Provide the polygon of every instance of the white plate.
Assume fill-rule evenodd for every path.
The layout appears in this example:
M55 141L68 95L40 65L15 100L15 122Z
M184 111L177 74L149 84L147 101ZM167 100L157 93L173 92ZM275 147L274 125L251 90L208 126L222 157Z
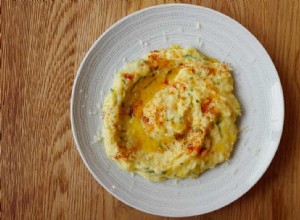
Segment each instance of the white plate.
M71 101L71 117L73 133L78 150L84 162L94 177L103 187L117 198L130 206L148 213L164 216L191 216L206 213L220 208L236 200L250 189L263 174L269 165L277 149L282 132L284 116L284 108L282 88L275 68L269 56L263 47L253 35L241 25L232 19L216 11L203 7L181 4L169 4L144 9L128 16L119 21L110 28L97 40L89 51L81 64L74 83ZM119 169L115 163L107 158L102 144L95 142L95 137L102 124L97 105L101 104L111 85L116 72L122 67L124 63L138 58L151 50L170 47L174 42L183 46L194 46L209 56L215 57L231 65L234 71L236 93L241 103L242 109L242 115L240 123L241 132L230 161L204 173L199 179L193 180L188 179L177 182L173 180L157 183L150 182L139 176L134 176Z

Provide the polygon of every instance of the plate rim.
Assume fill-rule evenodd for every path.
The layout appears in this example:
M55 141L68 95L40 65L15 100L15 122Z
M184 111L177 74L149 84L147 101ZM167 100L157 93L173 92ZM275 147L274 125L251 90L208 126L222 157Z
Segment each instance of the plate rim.
M176 3L171 3L169 4L162 4L149 7L136 11L122 18L113 24L100 35L92 45L86 53L78 69L73 83L70 104L70 112L71 128L74 141L78 152L85 165L96 181L108 192L114 197L120 201L133 208L146 213L158 216L169 217L189 217L206 214L220 209L238 200L257 184L257 183L263 176L273 160L276 153L280 144L283 132L285 115L285 107L284 96L281 81L277 70L269 54L265 48L257 38L245 27L240 23L231 17L213 9L202 6L192 4ZM282 116L281 114L280 119L280 131L276 141L275 148L270 160L257 177L249 187L237 197L234 199L223 203L222 205L212 209L211 210L198 213L181 214L171 215L160 214L143 209L128 201L120 197L107 187L102 181L94 172L90 166L87 160L79 143L77 135L77 130L75 124L75 117L73 108L74 106L75 95L75 91L77 87L79 77L82 73L82 69L90 56L91 52L95 50L96 47L103 38L112 30L118 25L124 21L132 17L153 9L169 7L173 7L174 6L188 7L192 8L206 10L219 15L225 17L233 22L240 27L257 41L258 44L265 53L265 54L270 61L271 66L274 70L276 74L276 78L280 85L279 90L280 97L276 97L280 99Z

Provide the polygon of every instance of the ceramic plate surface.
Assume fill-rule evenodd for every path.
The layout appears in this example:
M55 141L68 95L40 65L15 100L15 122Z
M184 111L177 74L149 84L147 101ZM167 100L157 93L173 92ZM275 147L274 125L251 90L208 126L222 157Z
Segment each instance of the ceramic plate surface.
M169 4L144 9L128 16L119 21L106 31L94 44L85 57L79 69L74 83L71 101L71 119L74 138L80 154L84 162L94 177L103 187L117 198L130 206L148 213L164 216L191 216L206 213L223 207L239 198L255 184L263 174L273 158L278 146L283 129L284 111L283 94L279 78L275 68L268 54L256 38L240 24L232 19L216 11L203 7L181 4ZM242 116L239 124L241 131L232 156L230 160L204 173L196 180L187 179L179 181L171 180L159 183L150 182L139 176L135 176L123 171L112 161L107 158L103 145L95 140L99 130L102 126L101 110L99 110L117 72L126 62L134 60L155 49L169 48L174 43L184 46L194 46L207 55L218 59L231 65L235 82L235 92L241 104L242 110Z

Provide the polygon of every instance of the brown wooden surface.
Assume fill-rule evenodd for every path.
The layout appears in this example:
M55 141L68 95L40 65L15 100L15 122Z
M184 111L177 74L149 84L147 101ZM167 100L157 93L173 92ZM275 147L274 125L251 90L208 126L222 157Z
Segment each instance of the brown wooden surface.
M119 19L142 8L158 4L180 1L123 0L99 1L47 1L3 0L1 4L1 71L0 80L1 164L1 218L8 219L168 219L143 213L131 208L114 198L95 181L84 165L75 147L71 131L69 112L71 89L76 71L85 54L94 41L109 27ZM255 35L268 51L279 73L285 95L285 126L280 146L272 163L262 179L247 193L243 197L226 207L212 213L192 218L195 219L300 219L300 213L300 48L300 8L299 1L253 1L231 1L214 0L210 1L181 1L201 5L215 9L239 21Z

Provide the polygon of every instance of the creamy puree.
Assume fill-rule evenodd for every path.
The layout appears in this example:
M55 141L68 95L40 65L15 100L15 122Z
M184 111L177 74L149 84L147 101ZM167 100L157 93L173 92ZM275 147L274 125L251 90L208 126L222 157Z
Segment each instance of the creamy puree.
M172 178L196 178L204 171L220 163L229 159L238 133L236 122L240 111L240 105L233 93L233 80L230 67L212 58L207 57L194 48L180 48L177 44L167 49L152 51L141 59L126 64L117 75L110 91L105 100L103 108L104 114L104 122L103 135L105 147L108 157L116 162L123 170L139 174L148 179L155 181L160 181Z

